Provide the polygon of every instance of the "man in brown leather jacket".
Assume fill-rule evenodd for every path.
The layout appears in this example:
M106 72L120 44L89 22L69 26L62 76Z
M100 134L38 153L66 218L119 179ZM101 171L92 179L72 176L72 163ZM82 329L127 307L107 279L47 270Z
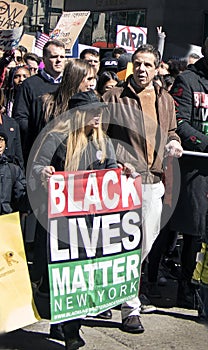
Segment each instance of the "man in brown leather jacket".
M129 76L123 87L116 87L107 92L103 96L103 101L108 102L110 113L110 119L107 132L113 141L118 162L124 165L129 164L131 168L142 175L142 229L143 233L142 254L142 262L146 258L151 249L153 243L160 231L160 222L162 207L162 198L164 194L164 186L161 180L163 171L163 160L166 155L177 157L182 156L182 148L180 144L180 139L175 132L176 128L176 119L173 99L168 92L158 86L153 84L154 77L157 73L160 61L158 51L151 45L146 44L139 47L132 56L133 70L133 74ZM123 304L121 309L122 319L122 327L124 331L132 333L142 333L144 330L140 320L140 303L139 298L135 298Z

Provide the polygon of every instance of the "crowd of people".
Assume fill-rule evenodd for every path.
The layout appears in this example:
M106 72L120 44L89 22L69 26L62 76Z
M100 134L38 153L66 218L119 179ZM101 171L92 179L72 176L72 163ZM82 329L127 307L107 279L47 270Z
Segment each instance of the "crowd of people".
M133 54L128 54L124 48L114 48L101 59L98 50L90 48L82 51L79 58L73 58L66 60L64 44L57 40L50 40L44 45L42 58L21 47L3 53L0 64L0 166L2 187L1 200L1 215L16 211L20 212L23 228L28 216L33 215L34 205L39 209L34 221L35 229L30 275L31 281L40 294L49 293L47 262L47 182L55 171L69 171L116 168L121 167L125 173L140 173L142 180L142 270L144 275L140 284L138 297L127 301L121 305L122 330L131 333L143 333L144 328L141 322L141 313L153 311L150 298L161 297L158 285L167 283L168 274L161 276L158 271L170 260L176 246L178 234L183 235L183 241L180 259L180 270L177 275L178 283L177 306L198 309L199 317L208 320L207 287L201 280L202 271L195 273L197 255L203 247L204 260L207 253L208 233L208 174L205 155L208 154L208 121L207 117L208 71L208 40L203 44L201 58L195 54L190 55L189 60L171 59L163 61L163 42L156 48L149 44L144 44L137 48ZM78 319L51 326L50 337L65 341L67 350L77 349L85 344L79 333L81 322ZM42 190L36 204L30 202L34 187ZM60 116L76 107L76 113L68 120L60 120ZM112 311L108 310L96 316L107 319L112 317ZM102 121L103 105L108 106L108 120ZM165 36L159 26L158 35L163 41ZM131 63L131 72L127 77L127 67ZM182 156L184 150L193 152ZM36 141L41 134L41 143ZM95 157L99 150L99 160ZM35 182L30 183L30 175ZM176 173L180 168L180 176ZM203 271L204 264L200 264Z

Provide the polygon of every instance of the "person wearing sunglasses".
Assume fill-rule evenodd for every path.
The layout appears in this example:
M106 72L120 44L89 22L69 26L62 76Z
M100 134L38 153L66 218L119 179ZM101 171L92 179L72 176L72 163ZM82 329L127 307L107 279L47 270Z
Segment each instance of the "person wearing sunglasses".
M21 50L19 48L15 48L13 52L12 58L13 56L13 58L7 67L7 69L11 69L13 67L20 65L24 65L23 55Z
M25 63L29 66L31 74L32 75L36 74L38 73L39 65L41 62L41 58L37 55L33 53L29 53L31 52L24 54L24 59Z

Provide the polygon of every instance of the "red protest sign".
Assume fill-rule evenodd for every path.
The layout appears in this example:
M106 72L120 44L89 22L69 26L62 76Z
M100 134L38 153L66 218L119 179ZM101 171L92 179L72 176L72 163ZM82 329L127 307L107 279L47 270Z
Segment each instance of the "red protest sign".
M79 171L70 173L64 172L57 172L50 178L49 185L49 191L48 214L49 218L61 216L76 216L97 213L121 212L121 211L137 209L141 207L141 181L140 176L134 179L130 177L121 176L121 169L109 169L107 170Z

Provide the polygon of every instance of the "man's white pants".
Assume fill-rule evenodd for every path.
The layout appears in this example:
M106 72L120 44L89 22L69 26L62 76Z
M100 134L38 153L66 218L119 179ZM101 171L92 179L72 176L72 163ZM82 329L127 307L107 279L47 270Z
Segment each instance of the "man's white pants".
M142 256L141 261L142 263L149 253L154 242L160 231L160 224L162 209L162 197L164 194L164 186L162 182L154 184L142 184L142 229L143 233L142 244ZM123 319L129 316L136 315L140 315L140 308L141 304L139 299L140 298L136 297L122 304L121 309L121 315Z

